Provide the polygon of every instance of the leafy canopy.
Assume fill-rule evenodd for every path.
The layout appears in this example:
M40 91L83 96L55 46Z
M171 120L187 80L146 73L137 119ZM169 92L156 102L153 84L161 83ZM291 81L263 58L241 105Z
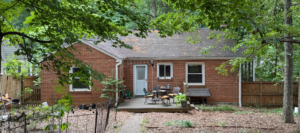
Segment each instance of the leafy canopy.
M115 47L119 47L132 48L120 40L119 40L117 36L126 36L130 34L133 34L138 37L146 37L149 30L147 19L143 14L134 14L129 5L135 0L37 0L0 0L0 44L4 41L9 45L16 45L21 49L14 53L17 55L26 55L30 63L37 64L41 62L41 68L52 71L58 75L58 85L56 89L59 93L63 89L65 84L73 84L72 76L73 77L80 74L80 77L84 79L89 86L95 87L93 83L93 79L101 81L105 76L92 69L90 65L76 58L74 54L70 51L78 51L71 45L76 42L81 43L79 39L88 38L97 38L100 42L113 41ZM69 71L74 65L81 68L84 71L89 71L90 73L79 72L69 74ZM135 29L140 32L134 33L130 29L126 28L126 23L135 23ZM41 60L37 60L38 56Z

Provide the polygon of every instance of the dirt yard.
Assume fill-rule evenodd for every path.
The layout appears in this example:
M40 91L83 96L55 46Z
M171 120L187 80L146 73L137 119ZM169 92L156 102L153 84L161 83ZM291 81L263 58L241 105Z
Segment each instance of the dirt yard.
M205 133L218 132L227 133L231 132L244 133L270 132L274 133L279 132L293 132L297 128L296 124L281 124L281 115L278 111L278 109L268 109L264 108L260 109L247 107L239 108L241 107L232 106L236 108L236 111L225 112L221 111L201 111L193 110L188 113L144 113L138 114L143 116L143 119L140 125L136 125L142 127L140 132L153 133L186 133L190 132L195 133ZM119 132L121 127L132 114L128 112L118 112L117 121L110 121L110 123L107 132ZM192 127L188 128L184 128L179 125L175 126L169 124L177 120L186 120L191 122ZM297 118L295 115L295 120L297 123Z

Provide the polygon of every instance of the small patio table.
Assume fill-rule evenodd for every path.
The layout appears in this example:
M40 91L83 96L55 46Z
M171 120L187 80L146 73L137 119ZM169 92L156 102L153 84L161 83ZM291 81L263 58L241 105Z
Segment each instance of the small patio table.
M160 90L165 90L169 91L171 89L163 86L162 87L161 85Z

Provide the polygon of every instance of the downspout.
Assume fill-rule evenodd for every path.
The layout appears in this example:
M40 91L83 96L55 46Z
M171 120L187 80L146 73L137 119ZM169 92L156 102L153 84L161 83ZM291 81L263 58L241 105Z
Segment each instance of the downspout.
M242 79L241 70L241 65L240 63L239 70L239 106L242 107L241 96L241 83Z
M117 81L118 79L118 67L122 62L122 60L118 59L115 61L119 63L117 63L115 68L116 70L116 76L115 77ZM117 104L118 98L118 84L116 84L116 103L115 103L117 106L118 102Z

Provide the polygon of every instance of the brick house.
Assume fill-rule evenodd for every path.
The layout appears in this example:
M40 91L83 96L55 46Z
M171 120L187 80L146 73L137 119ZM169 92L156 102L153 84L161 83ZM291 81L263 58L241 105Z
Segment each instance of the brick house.
M75 53L76 57L88 63L100 73L104 73L107 77L111 75L117 75L118 78L125 81L126 90L131 91L131 96L144 95L142 88L145 88L149 91L157 85L167 86L169 83L171 88L178 86L182 88L184 82L188 83L189 88L209 88L211 95L208 99L208 103L230 103L237 104L239 100L240 79L237 72L231 73L227 76L220 75L215 69L222 63L237 57L242 56L241 50L235 53L228 51L221 51L223 45L233 46L234 41L230 40L218 42L214 39L206 39L211 31L208 29L200 29L199 31L202 42L194 44L185 43L190 33L177 34L171 37L163 38L158 37L158 32L150 33L147 38L138 38L134 36L120 37L121 40L133 47L133 50L122 48L115 48L111 46L113 42L103 42L96 45L94 43L98 39L83 39L81 44L73 44L81 54ZM94 82L99 91L95 91L94 88L88 89L86 87L70 85L70 93L72 94L75 105L95 103L105 100L100 98L102 85L100 82ZM41 95L42 102L46 101L51 104L51 92L53 95L54 99L59 99L61 95L56 93L54 89L55 83L51 82L58 76L46 70L42 70L41 75L42 80L41 85L42 90ZM203 48L212 45L216 43L216 47L210 51L209 55L198 53ZM77 70L79 68L73 68L70 72ZM86 47L89 47L92 51L87 50ZM113 69L115 73L110 73Z

